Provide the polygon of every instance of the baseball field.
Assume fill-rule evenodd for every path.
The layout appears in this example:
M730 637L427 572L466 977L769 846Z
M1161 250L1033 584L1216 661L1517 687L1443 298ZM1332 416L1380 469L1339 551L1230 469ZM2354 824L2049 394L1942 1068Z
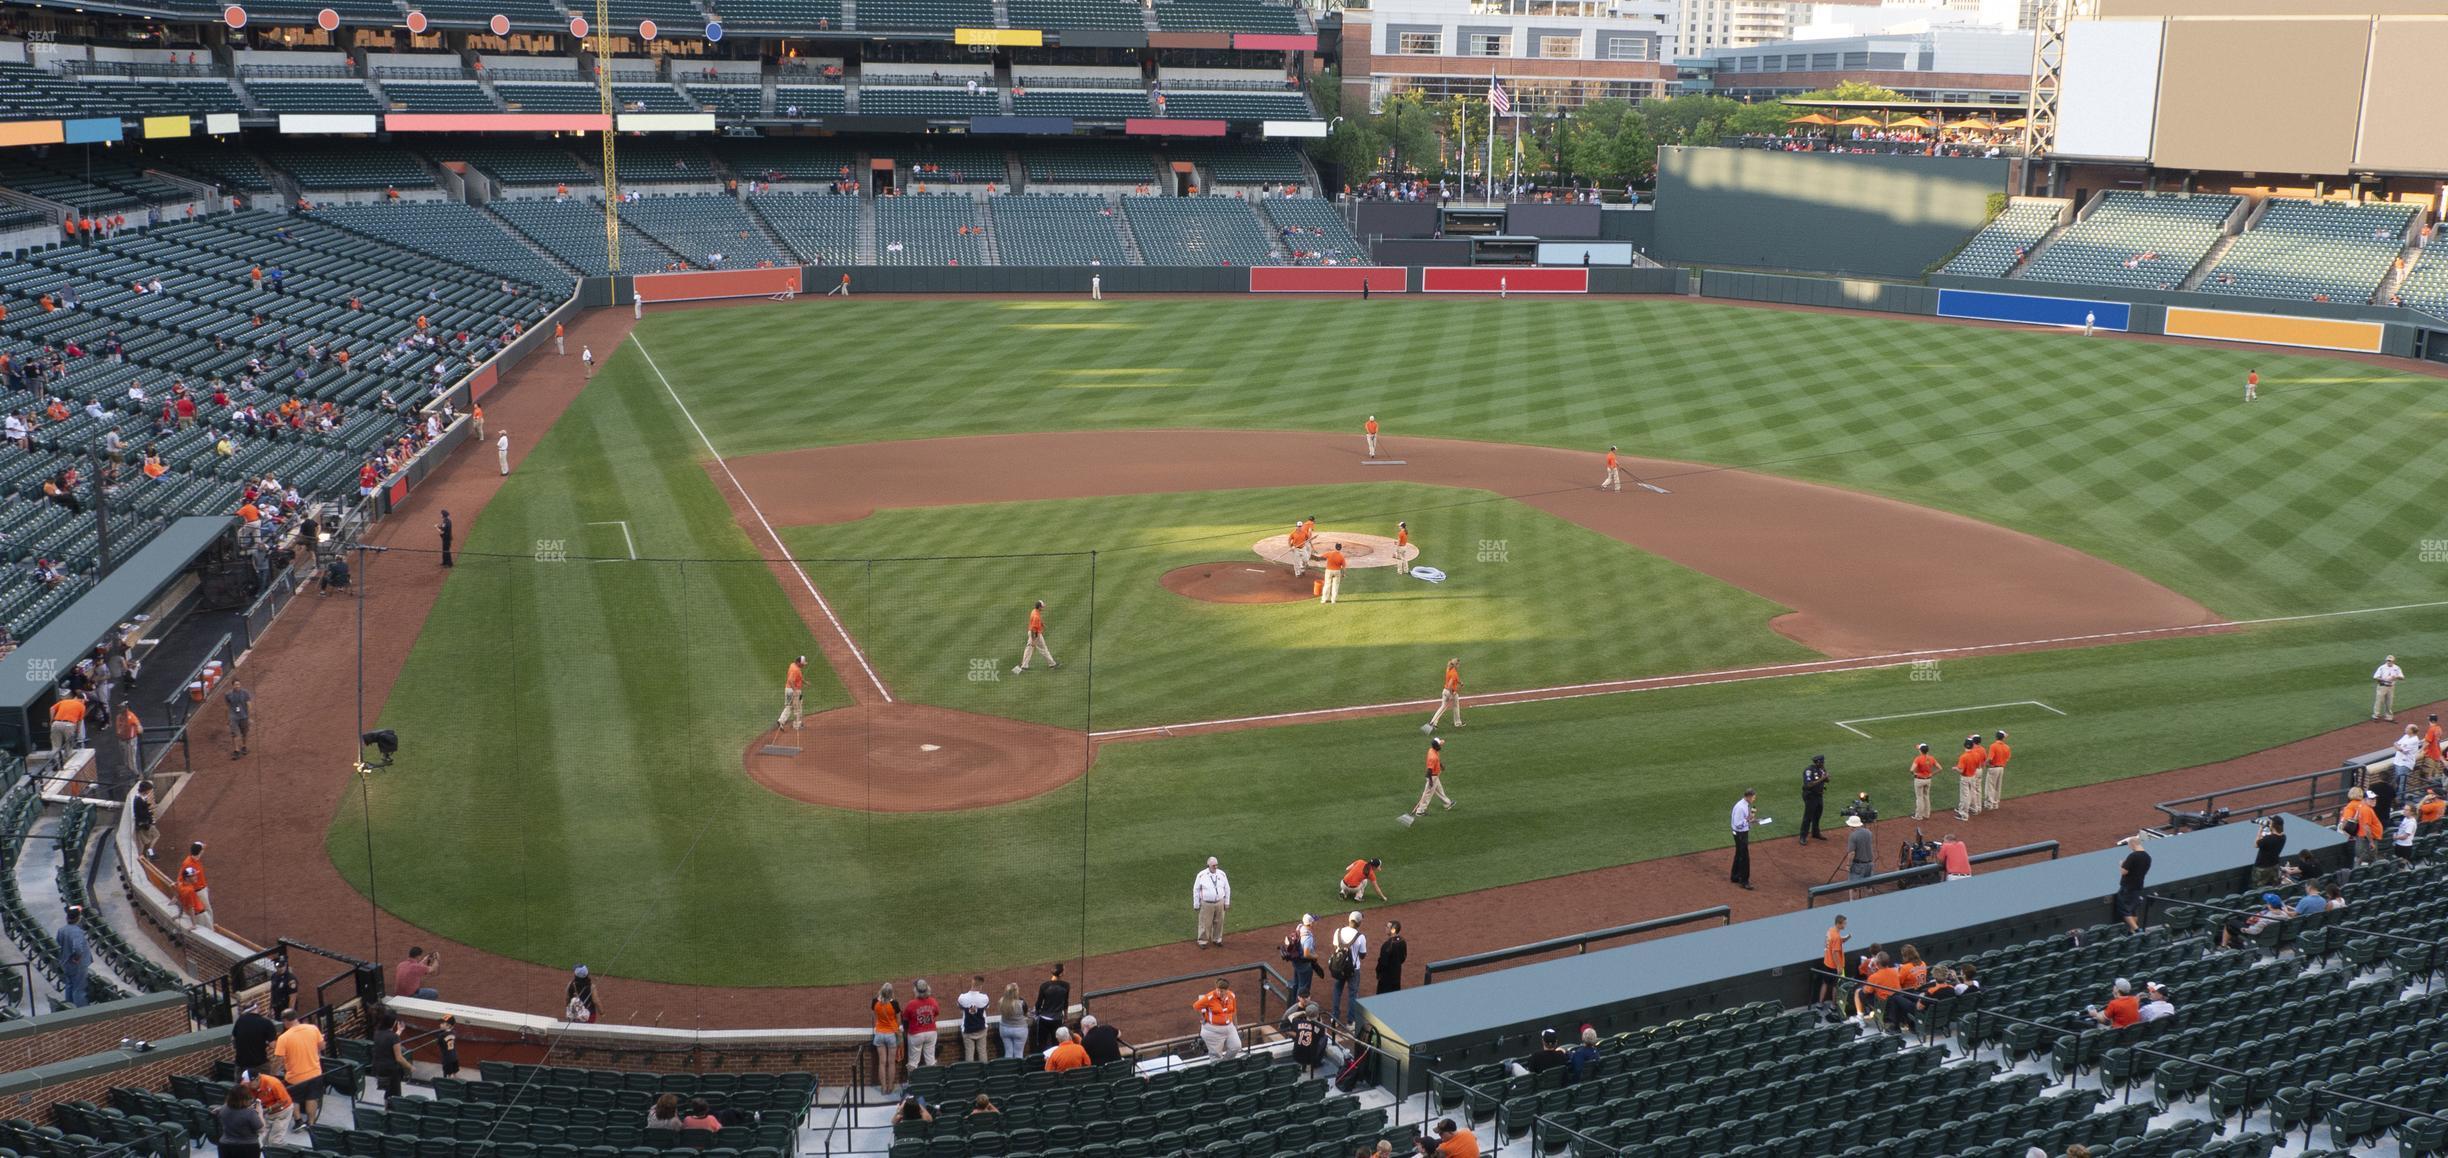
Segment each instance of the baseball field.
M1732 798L1755 781L1781 812L1792 774L1812 753L1895 809L1913 742L1946 750L1969 729L2013 729L2017 796L2237 756L2360 718L2379 655L2396 652L2420 685L2448 645L2447 411L2440 380L2379 364L2155 342L1671 301L855 300L689 309L646 318L486 507L380 715L416 752L332 819L326 846L346 878L413 925L505 956L632 977L723 986L823 985L1056 959L1184 940L1189 876L1207 854L1233 866L1238 932L1332 904L1321 884L1354 856L1382 856L1401 900L1453 894L1719 846ZM1181 592L1185 575L1285 590L1252 546L1312 514L1327 537L1409 531L1441 583L1355 568L1339 602L1220 602ZM1419 790L1424 723L1446 659L1459 657L1474 704L1445 752L1456 810L1396 826ZM806 731L773 731L785 663L810 655ZM1043 600L1057 667L1015 672L1031 601ZM1610 443L1649 487L1596 490ZM1359 423L1381 421L1387 465L1363 460ZM2246 370L2259 369L2262 401L2239 401Z

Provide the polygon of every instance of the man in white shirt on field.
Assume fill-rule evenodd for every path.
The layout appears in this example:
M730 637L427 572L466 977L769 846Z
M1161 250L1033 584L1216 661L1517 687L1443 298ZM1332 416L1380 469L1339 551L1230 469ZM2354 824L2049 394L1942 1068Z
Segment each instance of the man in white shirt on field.
M1228 876L1219 866L1218 859L1211 856L1207 860L1205 869L1194 879L1193 904L1197 919L1197 943L1202 948L1212 943L1219 946L1223 944L1225 921L1231 901L1231 890Z
M2405 678L2402 669L2397 665L2394 655L2388 655L2371 676L2375 686L2375 696L2371 719L2394 721L2394 686Z

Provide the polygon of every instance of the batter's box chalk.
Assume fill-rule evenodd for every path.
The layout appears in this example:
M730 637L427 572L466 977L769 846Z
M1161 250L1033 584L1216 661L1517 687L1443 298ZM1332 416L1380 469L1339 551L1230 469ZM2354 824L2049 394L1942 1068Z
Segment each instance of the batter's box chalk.
M770 756L797 757L802 753L802 748L794 746L766 745L759 750L761 754Z
M1398 466L1407 465L1407 460L1377 459L1363 459L1363 465L1372 466Z

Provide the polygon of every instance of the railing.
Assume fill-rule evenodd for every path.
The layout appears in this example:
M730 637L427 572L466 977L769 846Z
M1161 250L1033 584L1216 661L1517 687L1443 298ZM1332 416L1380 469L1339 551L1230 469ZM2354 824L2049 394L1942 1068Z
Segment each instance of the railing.
M1685 913L1437 961L1426 964L1422 984L1432 983L1438 973L1478 967L1569 949L1577 955L1587 952L1588 945L1715 919L1722 925L1732 923L1729 906L1719 905Z
M856 1134L856 1110L864 1106L867 1086L868 1060L877 1054L872 1044L858 1046L853 1055L851 1077L836 1108L832 1121L826 1125L820 1136L821 1152L828 1157L834 1153L834 1136L838 1131L842 1136L844 1153L851 1152L850 1145Z
M1806 909L1814 907L1817 900L1828 895L1867 889L1874 891L1882 885L1939 879L1943 876L1943 866L1933 863L1885 872L1858 879L1813 886L1806 890ZM1970 864L1979 865L2045 853L2052 861L2060 857L2060 844L2053 839L1973 855L1968 858Z
M1493 1106L1495 1111L1491 1127L1493 1144L1484 1148L1491 1151L1500 1148L1506 1134L1504 1126L1506 1112L1504 1099L1461 1081L1446 1073L1430 1072L1428 1095L1425 1102L1427 1118L1432 1119L1440 1115L1450 1103L1443 1095L1447 1086L1461 1093L1460 1103L1464 1108L1464 1120L1469 1121L1469 1108L1474 1098Z
M1242 965L1207 970L1081 993L1067 1014L1092 1013L1095 999L1181 984L1208 982L1220 977L1234 977L1244 973L1251 974L1258 997L1256 1020L1240 1022L1244 1025L1259 1026L1271 1024L1274 1018L1268 1012L1268 1000L1271 994L1278 1003L1289 1007L1291 983L1266 962L1254 962ZM1167 1043L1155 1042L1141 1048L1158 1051ZM1199 1039L1192 1037L1185 1040L1195 1043Z
M2390 759L2393 753L2383 750L2348 760L2333 768L2244 785L2158 803L2154 806L2166 816L2171 830L2213 827L2226 822L2240 809L2245 810L2245 819L2257 820L2274 812L2293 811L2316 818L2343 806L2348 789L2357 786L2369 766ZM2264 792L2280 793L2268 799L2243 804L2234 799Z
M2440 939L2425 939L2338 923L2328 923L2319 927L2325 931L2387 940L2428 949L2424 976L2425 983L2439 971L2442 947L2448 942ZM2148 901L2250 918L2261 917L2262 913L2256 910L2245 910L2195 901L2182 900L2158 894L2145 894Z

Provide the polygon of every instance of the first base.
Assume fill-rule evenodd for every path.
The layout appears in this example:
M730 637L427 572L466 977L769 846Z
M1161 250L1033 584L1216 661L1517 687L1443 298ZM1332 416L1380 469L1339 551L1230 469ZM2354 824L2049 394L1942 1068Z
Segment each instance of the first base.
M1398 814L1397 823L1407 828L1412 826L1415 820L1415 816L1409 813Z
M772 756L795 757L801 755L802 749L796 746L766 745L760 749L760 754Z

